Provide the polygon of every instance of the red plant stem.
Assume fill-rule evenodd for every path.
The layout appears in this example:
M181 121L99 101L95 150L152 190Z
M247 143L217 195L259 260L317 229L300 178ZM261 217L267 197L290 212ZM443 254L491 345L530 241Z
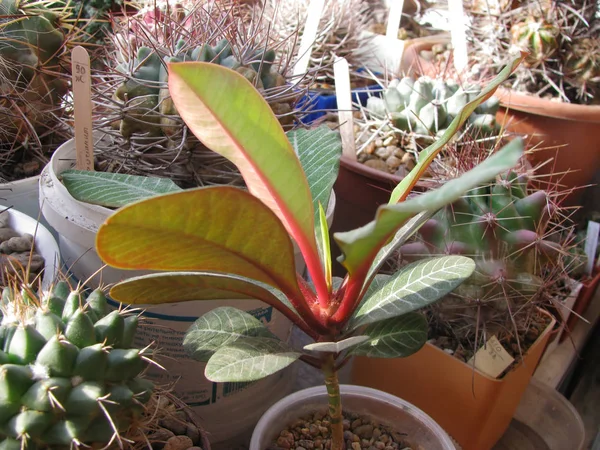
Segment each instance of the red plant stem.
M365 277L366 277L366 272L364 273L358 273L353 276L349 276L345 291L340 306L331 319L334 323L338 324L345 323L354 311L361 297L360 296Z
M325 309L328 308L330 300L329 290L327 284L321 261L317 253L313 252L313 248L307 245L304 249L299 241L298 244L304 257L307 267L309 273L317 294L317 298L321 308Z

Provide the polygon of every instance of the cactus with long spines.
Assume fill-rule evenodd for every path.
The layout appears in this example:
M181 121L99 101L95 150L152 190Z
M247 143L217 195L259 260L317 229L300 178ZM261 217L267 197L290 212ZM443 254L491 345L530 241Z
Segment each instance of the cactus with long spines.
M432 323L461 337L461 342L476 342L493 334L518 336L529 323L518 318L530 318L540 304L549 304L557 279L565 279L564 259L568 257L568 245L555 239L559 209L547 191L531 189L528 177L511 172L489 185L481 186L451 205L439 211L420 229L418 239L403 246L400 251L402 260L410 261L432 255L457 254L471 257L476 263L475 273L452 294L431 311Z
M0 161L6 169L1 175L9 179L23 175L34 175L34 173L22 173L13 166L22 161L37 160L38 173L47 160L47 149L53 143L55 147L63 136L53 140L63 128L59 122L66 114L64 106L65 96L68 91L68 48L77 38L77 29L66 22L68 7L58 0L51 5L30 0L3 0L0 4Z
M144 405L153 393L153 384L140 376L149 361L144 352L134 347L133 342L138 323L138 316L118 310L109 311L107 301L101 290L95 290L87 296L79 289L71 290L66 282L58 282L51 292L40 297L30 289L13 282L2 292L0 336L0 449L68 449L86 447L100 448L117 441L143 415Z
M114 34L105 49L104 64L106 69L95 74L97 80L93 94L97 114L96 129L112 139L97 142L98 170L115 171L137 175L165 176L170 178L182 187L192 187L210 184L243 184L240 175L230 162L204 147L190 132L173 106L167 86L168 76L167 63L201 61L222 65L243 74L261 93L285 126L291 124L294 105L304 82L295 89L286 84L287 63L273 47L279 45L263 33L263 25L259 18L250 19L240 5L223 6L220 1L209 4L178 4L149 7L114 24Z

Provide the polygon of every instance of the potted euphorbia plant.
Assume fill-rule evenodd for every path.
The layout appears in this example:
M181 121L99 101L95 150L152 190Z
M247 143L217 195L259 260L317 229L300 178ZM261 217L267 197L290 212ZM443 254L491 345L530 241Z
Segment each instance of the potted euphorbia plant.
M294 349L268 331L259 320L232 307L220 307L200 317L187 333L183 344L192 356L206 363L205 376L216 382L248 382L268 376L300 360L323 370L326 380L329 415L321 440L331 440L330 448L337 450L344 448L344 430L338 370L353 355L400 357L416 352L426 342L427 321L415 311L432 303L453 290L473 273L474 261L463 256L446 256L419 261L390 276L377 275L381 263L438 209L454 201L469 190L515 165L522 154L522 141L515 140L473 170L435 190L413 198L407 197L422 172L478 105L490 97L498 84L519 64L519 58L474 100L466 105L441 138L425 150L417 166L393 191L390 204L380 207L374 220L364 227L334 236L343 253L342 262L348 273L343 280L332 277L327 224L319 200L313 201L305 174L289 140L265 101L244 77L224 67L203 63L177 63L169 65L169 90L179 113L196 136L208 147L235 162L250 191L224 186L201 188L155 197L121 208L100 227L96 241L97 252L106 263L124 269L158 270L163 272L127 279L110 289L113 299L134 304L171 303L195 300L238 297L259 299L280 311L316 342L301 349ZM299 246L310 274L310 284L294 272L292 237ZM266 448L281 430L273 430L254 439L253 448ZM453 449L447 436L433 443L431 448Z

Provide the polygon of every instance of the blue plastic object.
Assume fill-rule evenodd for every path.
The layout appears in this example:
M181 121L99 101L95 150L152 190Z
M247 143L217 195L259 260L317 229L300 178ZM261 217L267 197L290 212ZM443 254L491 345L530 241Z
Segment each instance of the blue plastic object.
M308 125L323 116L329 111L337 111L337 98L334 91L326 90L310 90L307 95L300 98L295 108L308 112L300 118L301 122ZM381 97L383 90L380 85L377 84L352 90L352 101L365 106L369 97L376 96Z

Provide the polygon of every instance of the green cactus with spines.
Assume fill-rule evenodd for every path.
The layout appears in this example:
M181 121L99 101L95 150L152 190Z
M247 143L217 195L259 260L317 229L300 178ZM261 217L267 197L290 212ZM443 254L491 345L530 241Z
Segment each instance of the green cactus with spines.
M126 432L141 416L154 388L151 382L140 376L148 362L142 351L131 346L138 321L136 315L127 315L117 310L109 312L107 300L101 290L95 290L87 296L79 290L71 290L65 282L59 282L49 294L39 297L26 288L18 293L14 283L2 292L0 336L0 449L66 449L84 446L105 446L118 434Z
M2 132L1 142L3 164L17 163L18 149L35 152L37 158L43 155L42 146L60 132L59 119L66 115L63 105L68 89L67 59L68 54L67 45L73 41L78 29L74 27L70 28L64 25L63 20L68 13L68 7L60 2L55 2L54 9L43 2L36 2L32 0L3 0L0 4L0 85L2 85L2 100L0 100L0 128ZM8 174L9 178L15 174Z
M197 61L210 62L225 66L242 74L259 89L270 89L284 84L284 78L272 68L275 57L275 51L260 49L251 53L248 64L244 64L232 54L231 44L224 38L213 46L205 43L192 48L187 47L188 43L183 40L178 41L173 55L165 55L163 51L143 46L138 49L133 65L133 74L115 91L115 98L128 104L127 113L114 126L119 128L123 136L128 139L135 133L147 133L152 136L171 135L177 131L177 121L172 117L178 115L169 94L167 85L168 79L167 64L173 62ZM119 72L127 75L129 64L123 63L118 68Z
M557 213L557 206L553 205L549 194L542 190L531 190L526 176L511 172L489 185L481 186L459 200L436 213L419 231L418 239L401 247L400 254L403 261L409 261L433 255L448 254L459 254L473 258L477 267L475 273L438 306L431 311L435 323L453 323L447 328L466 335L466 341L474 342L479 329L484 326L488 335L502 330L512 332L514 315L529 313L540 303L555 277L564 275L560 264L569 252L562 243L552 239L553 221Z
M454 81L436 80L423 76L416 80L409 77L393 80L383 94L383 98L371 97L367 103L367 110L379 117L389 117L396 128L406 133L415 133L420 136L427 137L438 137L445 132L447 128L463 107L481 92L481 87L477 85L472 85L461 87ZM495 120L495 115L499 107L499 101L493 96L477 108L469 119L469 124L475 134L490 134L498 131L499 127Z

